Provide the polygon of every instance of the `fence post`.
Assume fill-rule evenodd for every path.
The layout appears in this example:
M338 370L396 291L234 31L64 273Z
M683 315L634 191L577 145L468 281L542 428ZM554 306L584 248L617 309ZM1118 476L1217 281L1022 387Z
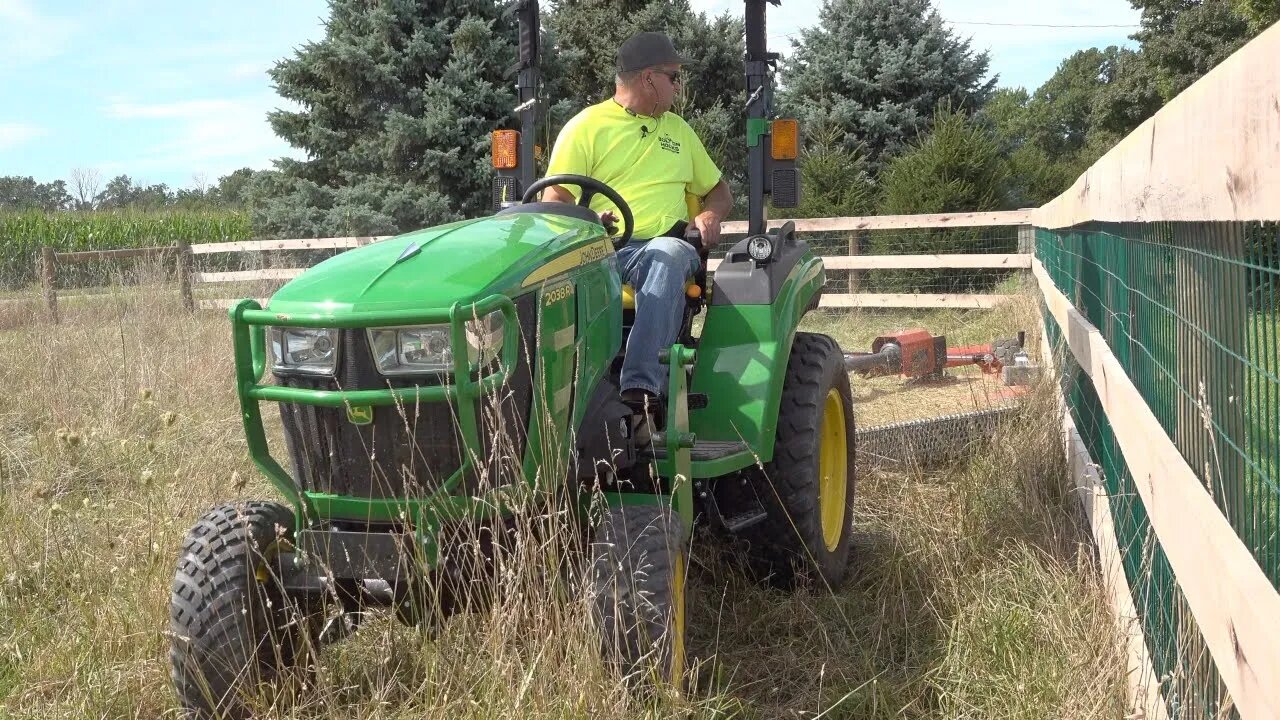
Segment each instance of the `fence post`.
M189 313L195 310L192 283L192 255L189 241L180 238L176 243L176 269L183 306Z
M44 246L41 252L42 263L41 272L41 282L45 301L51 320L55 323L59 323L56 289L56 253L52 247Z
M1018 252L1021 254L1034 254L1034 241L1035 235L1033 226L1028 224L1018 226Z
M848 255L852 257L860 255L865 238L866 231L860 230L856 230L849 235L848 246ZM855 270L848 270L848 294L854 294L858 293L860 284L859 271Z

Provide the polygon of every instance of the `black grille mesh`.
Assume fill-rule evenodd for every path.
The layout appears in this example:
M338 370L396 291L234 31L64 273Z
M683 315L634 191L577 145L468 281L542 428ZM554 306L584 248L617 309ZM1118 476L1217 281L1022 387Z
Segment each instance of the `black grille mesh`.
M419 497L436 490L463 465L464 451L455 402L409 402L401 406L375 407L373 423L359 426L347 421L346 409L280 403L286 444L296 481L307 491L364 498ZM474 401L481 446L478 450L481 468L468 473L460 490L473 493L479 486L509 483L523 458L532 391L531 352L536 323L534 294L527 294L516 301L522 343L517 368L498 392ZM364 330L343 330L341 367L337 378L277 377L277 383L290 387L331 390L362 390L424 386L441 383L442 377L385 378L377 372Z

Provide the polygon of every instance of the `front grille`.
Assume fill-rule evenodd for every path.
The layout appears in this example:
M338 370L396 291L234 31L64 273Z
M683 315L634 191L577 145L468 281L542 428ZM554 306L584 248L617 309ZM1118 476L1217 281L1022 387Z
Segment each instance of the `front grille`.
M357 425L347 421L347 410L281 402L280 408L286 443L296 481L307 491L363 498L419 497L435 491L462 466L465 451L454 401L375 407L372 424ZM531 356L536 304L532 293L515 299L521 340L517 366L499 390L474 401L481 447L476 449L479 467L468 473L459 489L468 494L483 486L504 484L513 480L523 459L532 394ZM440 383L443 377L387 378L377 372L364 329L342 330L341 366L336 378L276 377L283 386L322 390L364 390L426 386Z

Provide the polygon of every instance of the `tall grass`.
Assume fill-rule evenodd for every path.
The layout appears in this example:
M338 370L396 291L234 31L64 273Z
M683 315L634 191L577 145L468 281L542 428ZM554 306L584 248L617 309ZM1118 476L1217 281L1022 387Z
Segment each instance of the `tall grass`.
M264 718L800 718L1123 718L1124 660L1065 477L1054 412L1046 389L1018 420L1004 428L970 460L940 473L875 474L861 477L856 505L858 550L852 577L845 587L785 594L747 582L732 551L704 532L695 536L690 563L689 649L697 665L697 682L685 698L635 695L599 660L587 599L563 578L567 529L552 512L517 529L524 540L497 569L502 592L486 611L454 617L435 631L413 630L377 613L352 637L321 652L317 679L285 706L264 695ZM0 628L0 716L16 718L169 717L177 709L167 675L168 590L179 542L198 514L231 499L275 497L248 462L234 393L228 325L221 313L186 315L167 294L148 298L132 290L69 309L59 327L31 317L0 330L0 354L11 394L0 413Z
M248 213L228 211L122 211L45 213L36 211L17 213L0 213L0 289L18 288L38 281L38 258L42 247L49 246L61 252L114 249L170 245L179 240L196 243L247 240L252 236Z

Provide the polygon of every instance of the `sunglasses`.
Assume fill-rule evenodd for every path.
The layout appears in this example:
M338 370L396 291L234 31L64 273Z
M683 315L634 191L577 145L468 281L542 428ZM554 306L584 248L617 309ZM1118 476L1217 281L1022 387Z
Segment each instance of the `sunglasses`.
M672 84L674 84L681 81L682 75L682 70L671 71L655 70L655 73L666 76Z

